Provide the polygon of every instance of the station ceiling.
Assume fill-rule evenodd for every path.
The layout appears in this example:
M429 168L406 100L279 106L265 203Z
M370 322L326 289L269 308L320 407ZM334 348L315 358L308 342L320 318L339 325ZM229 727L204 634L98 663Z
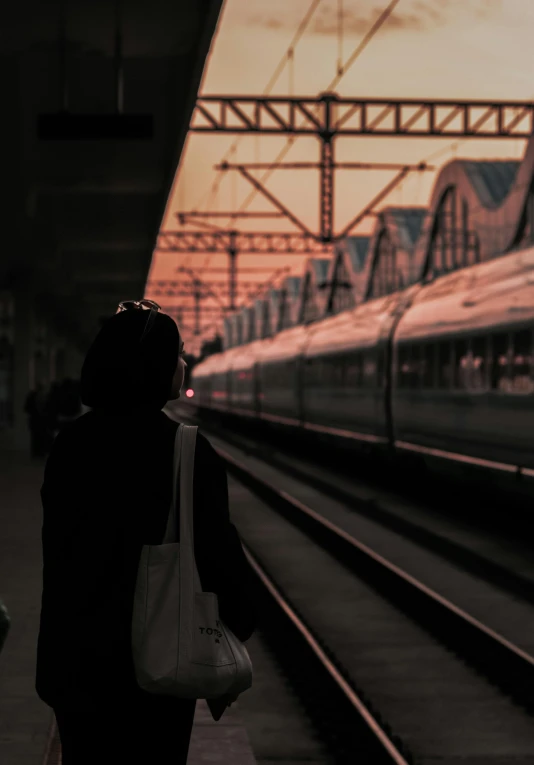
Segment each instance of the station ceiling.
M208 52L224 0L32 0L26 3L9 2L3 7L0 28L0 76L3 203L2 254L0 258L0 289L30 291L39 311L82 348L88 345L102 317L114 312L119 299L142 297L156 237L181 153Z

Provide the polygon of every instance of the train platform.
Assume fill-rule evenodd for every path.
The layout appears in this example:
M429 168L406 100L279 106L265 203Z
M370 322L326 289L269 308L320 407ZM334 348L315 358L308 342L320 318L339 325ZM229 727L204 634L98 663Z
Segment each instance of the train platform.
M6 603L11 619L11 628L0 658L0 765L61 765L60 750L54 732L52 711L37 697L34 687L36 648L40 610L42 560L40 543L41 523L40 490L44 461L34 461L18 452L0 452L0 598ZM202 701L197 707L188 763L194 765L205 763L231 763L235 765L252 765L256 762L242 718L238 704L234 705L217 724L213 721L206 706Z

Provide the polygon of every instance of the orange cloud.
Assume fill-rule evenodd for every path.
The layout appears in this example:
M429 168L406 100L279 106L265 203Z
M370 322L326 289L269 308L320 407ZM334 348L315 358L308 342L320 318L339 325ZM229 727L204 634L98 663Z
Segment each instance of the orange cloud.
M498 9L499 0L472 0L468 3L463 0L407 0L399 4L384 24L384 29L397 30L406 29L420 31L439 26L445 26L460 15L469 18L486 18ZM344 33L349 34L364 35L380 15L388 4L384 1L369 0L366 9L361 2L353 9L346 0L344 11ZM271 2L268 10L245 15L245 22L250 25L273 29L294 28L299 21L292 13L288 13L286 3L284 13L277 13L276 3ZM323 35L337 35L338 25L336 4L330 1L321 4L308 28L311 33Z

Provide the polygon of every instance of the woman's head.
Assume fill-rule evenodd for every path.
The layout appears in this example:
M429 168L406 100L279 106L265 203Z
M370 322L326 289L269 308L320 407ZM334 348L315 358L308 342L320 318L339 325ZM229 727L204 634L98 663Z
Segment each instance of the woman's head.
M139 308L131 308L116 314L106 321L89 350L82 368L81 381L81 396L83 404L93 408L120 409L161 409L169 399L178 398L184 375L183 345L176 323L165 314Z
M184 343L180 338L180 345L177 365L175 371L172 382L169 400L179 399L182 386L183 386L185 375L185 370L187 366L184 356Z

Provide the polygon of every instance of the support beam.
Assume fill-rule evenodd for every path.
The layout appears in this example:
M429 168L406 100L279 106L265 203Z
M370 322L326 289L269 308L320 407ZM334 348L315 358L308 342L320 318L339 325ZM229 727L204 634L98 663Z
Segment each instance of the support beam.
M187 290L173 289L152 289L146 292L149 299L163 297L183 298L192 296L195 291L191 289ZM203 300L214 296L212 293L201 291L200 296ZM243 285L239 285L241 289L237 291L237 294L243 294L243 291L247 289L249 290L255 288L250 286L246 289ZM253 286L257 287L258 283L257 281ZM227 310L226 306L224 310Z
M278 269L274 272L271 278L266 282L260 285L256 285L256 290L248 295L247 297L249 301L257 298L267 290L267 289L271 288L276 280L289 271L289 269L287 266Z
M341 239L348 235L352 229L366 217L367 217L374 207L386 197L406 176L409 172L409 168L406 167L393 178L371 201L358 215L347 224L343 230L337 237Z
M327 131L336 136L357 136L390 137L395 136L465 138L529 138L534 128L534 106L533 101L404 99L394 98L342 98L330 92L317 97L225 96L204 96L197 99L190 130L194 132L290 135L318 135Z
M235 242L235 237L228 249L229 263L229 310L231 311L235 310L235 306L237 294L237 257L238 251Z
M320 237L321 241L326 242L332 241L334 235L333 230L334 198L334 138L328 135L321 138L320 188Z
M178 290L182 295L190 294L193 284L175 280L151 280L146 283L147 290L151 289L151 294L155 294L153 290ZM211 289L223 288L226 286L223 280L213 280L207 281L203 280L203 285ZM245 289L254 288L259 283L256 281L240 281L238 286ZM227 269L224 269L224 273L227 274ZM264 268L263 271L272 270Z
M244 267L240 269L240 273L258 273L272 270L272 266L253 266L251 267ZM227 268L215 267L209 267L208 272L211 274L227 274ZM176 270L176 272L182 272L186 269L180 266Z
M252 176L243 165L239 165L237 168L241 175L260 193L269 201L298 228L307 236L313 236L312 232L281 202L269 191L265 187L262 183Z
M196 312L198 308L194 305L181 306L171 305L162 305L161 310L166 313L176 316L181 312L184 313ZM204 306L202 309L202 313L216 314L217 315L223 317L224 313L223 309L213 306Z
M314 169L319 170L321 167L321 162L271 162L231 163L225 162L213 166L215 170L223 172L230 170L236 170L240 167L244 167L248 170L295 170ZM400 170L407 166L405 163L357 162L333 162L332 166L334 170L338 169L355 170ZM423 162L409 166L413 170L424 171L422 170L434 171L436 167ZM238 213L239 217L248 217L246 210ZM263 214L258 213L250 213L250 217L256 217ZM220 213L220 215L225 217L231 213ZM213 213L205 213L208 216Z
M166 231L159 234L156 250L163 253L227 253L231 238L233 233L238 251L243 254L284 255L307 255L332 254L332 245L326 243L318 242L314 236L304 236L300 233L286 232L242 232L220 231L214 232Z
M215 224L209 221L201 220L197 220L196 225L208 230L217 232L221 231L221 227ZM188 224L187 214L181 213L177 213L176 217L177 217L179 223L184 226Z
M191 276L192 280L192 287L194 294L199 296L199 300L206 296L212 297L220 304L222 309L224 309L224 305L222 303L219 296L200 278L194 270L183 266L183 270ZM202 295L202 289L204 288L206 295Z
M230 211L226 212L216 211L183 211L175 214L181 223L186 222L188 218L236 218L248 219L252 218L259 219L278 219L284 216L282 212L266 211L250 212L252 211Z

